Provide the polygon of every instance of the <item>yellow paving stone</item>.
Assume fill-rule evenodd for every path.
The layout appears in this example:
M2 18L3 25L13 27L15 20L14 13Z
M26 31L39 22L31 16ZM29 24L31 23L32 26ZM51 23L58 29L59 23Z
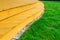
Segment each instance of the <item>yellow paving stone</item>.
M9 12L10 13L12 14L14 12L14 13L15 14L17 15L12 16L0 21L0 40L11 40L13 36L14 37L19 31L21 31L23 27L24 29L24 27L35 19L42 14L42 13L44 9L44 5L40 2L38 2L34 4L36 4L36 5L30 9L26 11L20 12L19 11L15 13L15 12L13 11L16 9L13 10L12 8L12 12L10 9ZM32 3L31 5L33 6ZM16 10L16 11L17 11L18 10ZM18 14L18 12L19 12L19 13Z
M2 21L0 21L0 27L1 25L0 29L8 28L7 29L9 32L9 29L13 28L14 26L22 22L23 21L25 21L23 20L30 16L41 10L40 8L41 6L40 5L36 5L34 8L24 12L14 16ZM8 32L4 30L5 33ZM0 30L1 31L4 31L2 30ZM1 33L2 33L3 32L1 32Z

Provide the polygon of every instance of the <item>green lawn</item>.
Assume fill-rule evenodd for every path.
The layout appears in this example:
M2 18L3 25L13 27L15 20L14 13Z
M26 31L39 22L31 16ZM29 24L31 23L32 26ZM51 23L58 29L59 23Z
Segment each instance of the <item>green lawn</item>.
M24 33L19 40L60 40L60 2L52 2L54 1L50 2L52 1L46 2L47 1L43 2L45 6L45 10L44 14L41 18L41 19L38 20L32 24L30 28L27 28L29 29L25 32Z

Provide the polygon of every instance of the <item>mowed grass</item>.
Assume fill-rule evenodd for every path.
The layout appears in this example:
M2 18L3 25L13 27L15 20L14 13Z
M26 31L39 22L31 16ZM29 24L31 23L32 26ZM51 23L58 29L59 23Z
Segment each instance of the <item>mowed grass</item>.
M55 2L51 1L53 2L49 1L44 1L46 2L43 2L45 6L45 11L42 17L38 20L33 23L30 28L27 28L29 29L25 32L23 34L19 40L60 40L60 2Z

